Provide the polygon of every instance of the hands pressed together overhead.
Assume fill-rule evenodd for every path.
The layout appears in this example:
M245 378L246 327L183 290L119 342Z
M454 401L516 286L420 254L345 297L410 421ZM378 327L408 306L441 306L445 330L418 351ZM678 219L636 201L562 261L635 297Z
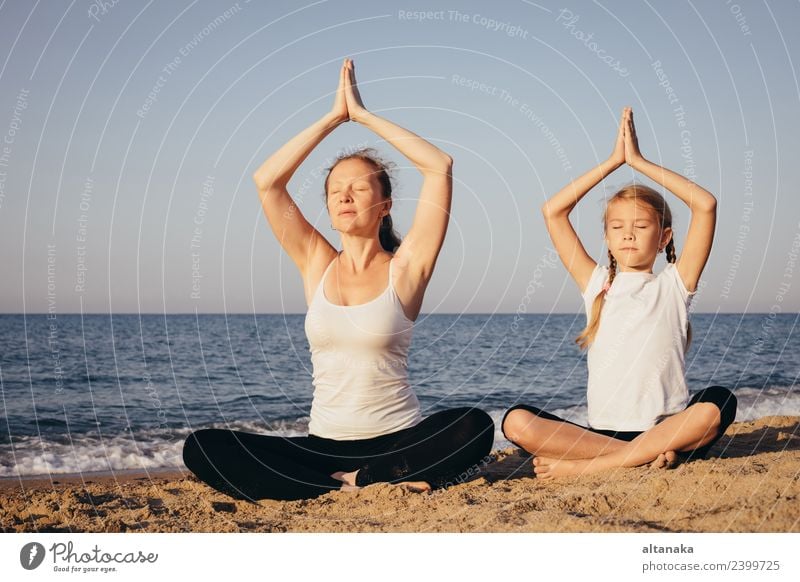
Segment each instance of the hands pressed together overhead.
M633 117L633 113L631 107L625 107L622 113L617 136L614 148L610 158L618 167L625 163L634 168L643 158L639 148Z
M360 95L355 77L354 66L352 59L346 58L343 63L340 72L339 82L332 111L338 122L355 121L359 121L362 116L367 113Z

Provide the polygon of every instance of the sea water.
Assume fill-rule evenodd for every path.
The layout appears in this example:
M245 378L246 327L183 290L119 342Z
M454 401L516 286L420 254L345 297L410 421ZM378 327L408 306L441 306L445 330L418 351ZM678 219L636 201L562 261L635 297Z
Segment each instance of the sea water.
M306 435L312 393L310 355L303 329L304 315L101 315L0 315L0 476L182 467L182 442L193 429L214 427L285 436ZM573 421L586 423L586 359L573 340L585 324L584 314L477 315L421 315L416 324L409 357L409 377L426 415L451 407L477 406L496 419L495 448L509 447L498 427L504 411L517 402L531 403ZM774 414L800 415L800 393L796 390L800 365L800 337L797 314L692 314L693 341L687 356L687 379L691 392L716 383L733 389L739 400L738 421Z

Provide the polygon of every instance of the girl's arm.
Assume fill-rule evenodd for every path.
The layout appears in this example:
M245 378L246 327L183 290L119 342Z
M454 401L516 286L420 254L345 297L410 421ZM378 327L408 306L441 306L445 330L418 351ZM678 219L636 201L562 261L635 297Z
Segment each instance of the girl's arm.
M715 229L716 217L716 199L711 193L690 180L670 170L646 160L640 153L633 120L633 115L630 111L626 123L625 152L626 162L635 170L640 172L680 198L690 208L691 218L684 248L676 262L678 272L687 289L691 292L695 290L710 253Z
M304 279L308 267L317 258L329 262L336 254L335 250L319 231L314 228L304 217L287 191L287 185L296 170L318 144L339 125L348 120L346 101L344 93L346 70L344 63L340 71L339 83L333 109L327 114L294 137L267 159L252 176L258 190L263 210L277 239L299 269Z
M625 116L623 111L613 152L608 159L563 188L546 202L541 208L550 237L563 263L583 294L595 267L596 263L587 253L569 219L569 215L578 202L595 186L608 175L625 163L624 136L624 126Z
M346 91L347 105L350 118L368 128L384 139L411 161L424 177L412 226L394 255L406 268L418 286L424 287L429 280L445 236L449 219L452 195L452 159L448 155L419 136L391 122L368 111L364 106L358 91L352 60L347 59Z

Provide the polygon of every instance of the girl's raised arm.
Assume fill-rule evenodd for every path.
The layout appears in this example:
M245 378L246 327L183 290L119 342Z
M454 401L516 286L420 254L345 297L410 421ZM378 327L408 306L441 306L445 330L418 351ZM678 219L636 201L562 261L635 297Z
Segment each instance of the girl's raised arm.
M330 112L298 134L267 159L252 176L258 190L263 210L278 241L296 265L305 279L307 268L316 258L327 264L336 254L335 248L304 217L287 191L287 185L296 170L318 144L339 125L349 120L344 90L347 65L343 64L340 72L339 83L333 108Z
M634 126L632 110L627 109L625 148L625 157L626 163L677 196L690 208L691 218L687 235L683 250L675 262L678 272L687 289L691 292L695 290L710 253L715 229L716 217L716 198L709 192L690 180L670 170L646 160L640 152Z
M367 110L364 106L358 91L352 60L347 60L346 90L347 104L350 119L364 125L389 143L412 162L424 178L412 226L394 255L419 287L424 287L429 280L445 236L450 214L452 194L452 158L419 136Z
M563 263L583 294L595 267L596 263L587 253L569 219L569 215L578 202L595 186L608 175L625 163L624 136L625 115L623 111L613 152L608 159L563 188L546 202L541 208L550 237Z

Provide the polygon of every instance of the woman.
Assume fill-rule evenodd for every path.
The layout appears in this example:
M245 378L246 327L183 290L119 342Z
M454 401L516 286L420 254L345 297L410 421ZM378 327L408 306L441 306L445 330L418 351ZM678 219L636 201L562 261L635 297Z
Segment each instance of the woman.
M495 426L486 412L473 408L449 409L421 419L419 403L407 380L407 356L413 327L447 229L452 191L451 158L420 137L365 109L357 88L352 60L344 59L333 109L278 150L254 174L264 212L277 238L301 272L308 309L305 325L312 357L314 393L308 437L286 438L215 429L196 430L185 442L183 456L188 469L211 486L236 498L289 500L315 497L336 489L351 489L377 482L405 483L411 490L424 491L443 486L490 453ZM418 168L424 179L412 228L402 243L393 230L391 216L391 181L385 165L369 149L340 157L330 169L325 182L326 204L333 228L340 233L342 250L338 251L301 215L286 188L295 170L328 133L348 120L360 123L394 146Z

